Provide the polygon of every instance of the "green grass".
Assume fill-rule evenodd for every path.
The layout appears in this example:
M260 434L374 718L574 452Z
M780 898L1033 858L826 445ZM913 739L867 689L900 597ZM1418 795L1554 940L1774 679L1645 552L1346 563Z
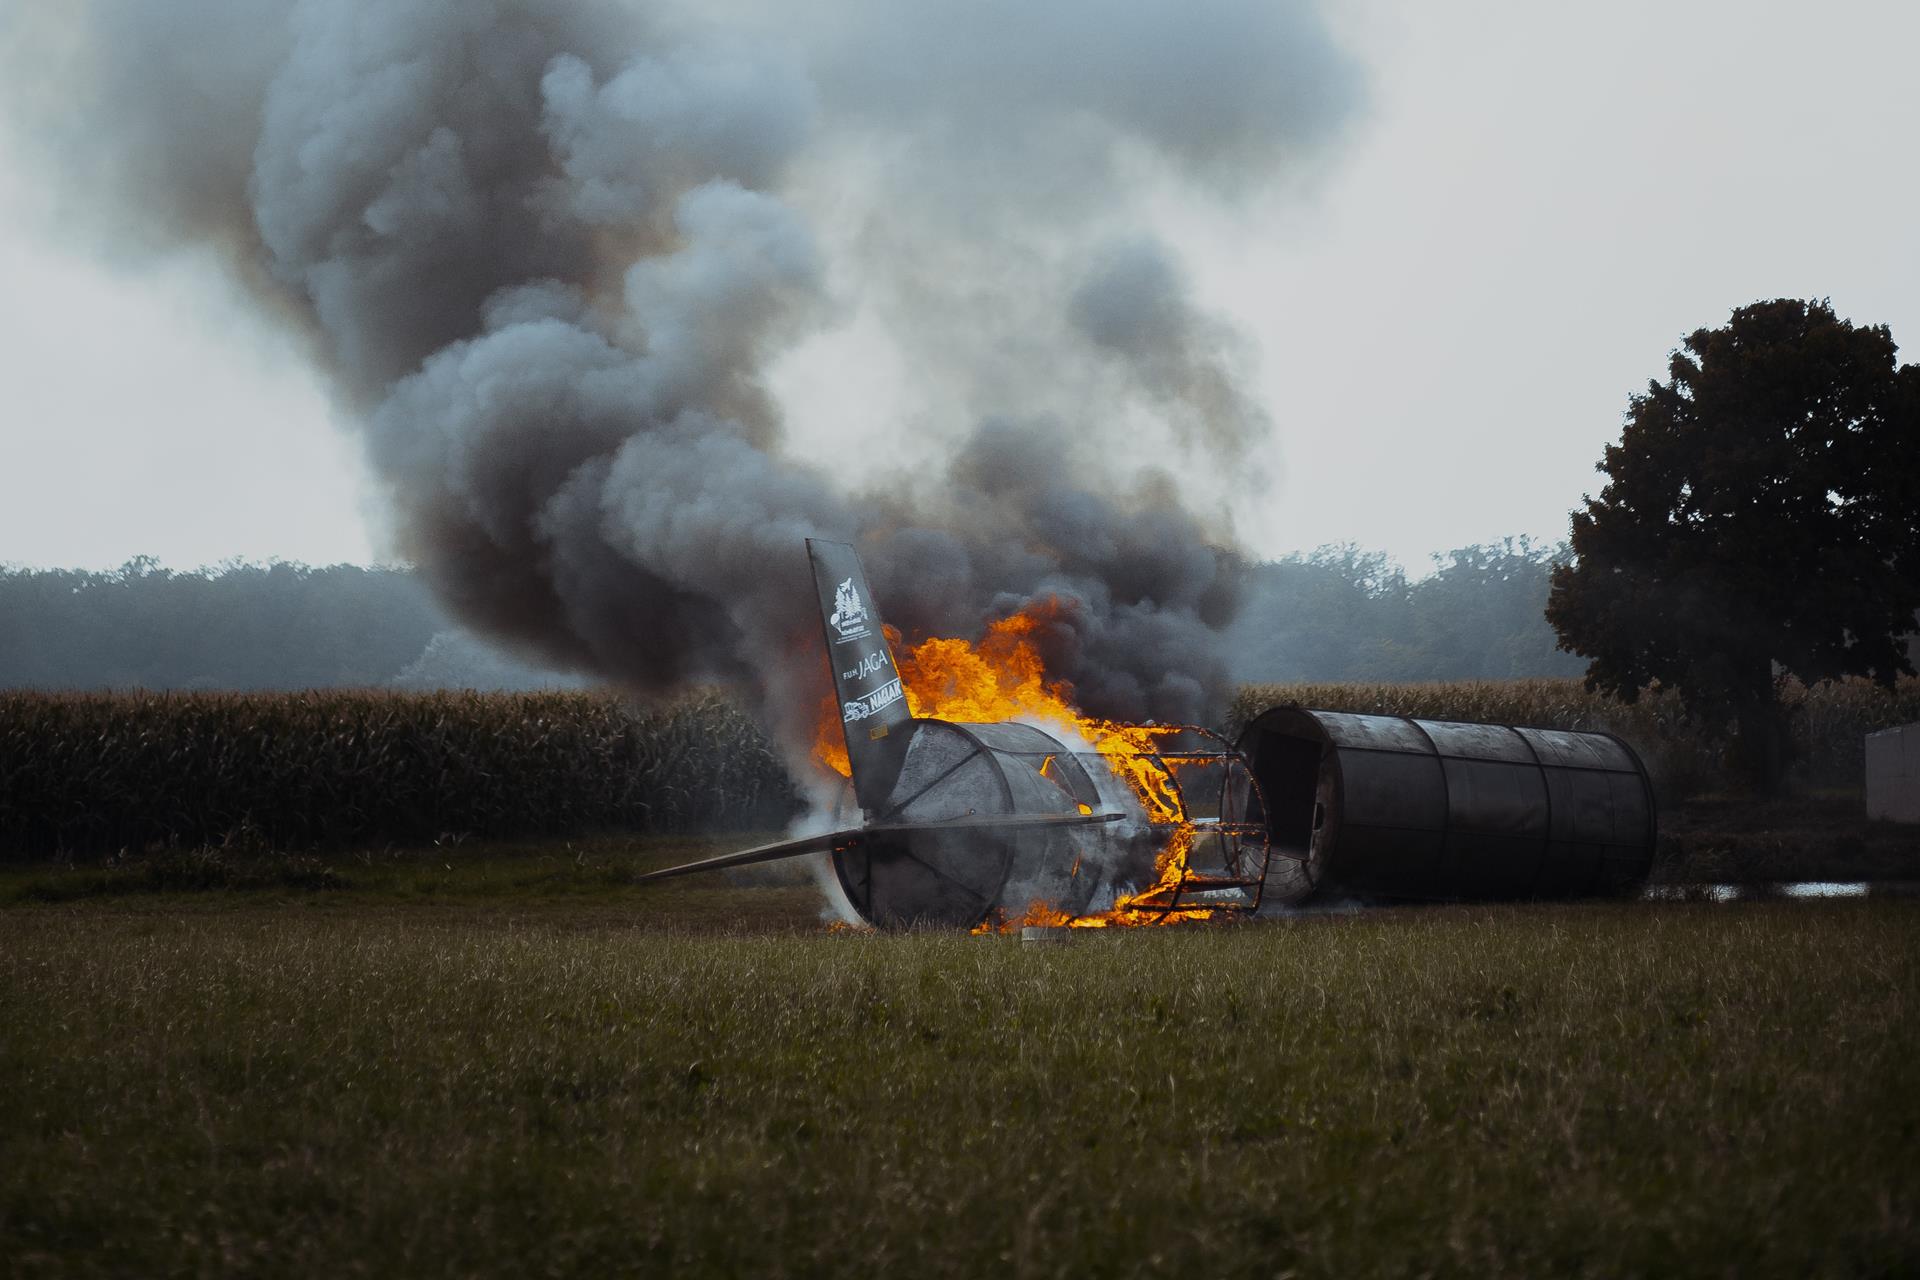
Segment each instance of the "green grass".
M1059 949L947 935L827 935L814 919L812 891L789 887L637 887L618 880L615 851L577 848L450 861L389 860L381 879L332 890L141 891L0 910L0 1269L18 1275L226 1273L939 1275L1894 1274L1920 1268L1920 1055L1915 1055L1920 904L1899 901L1402 910L1251 926L1086 937ZM633 866L685 852L648 845Z
M232 899L288 898L318 901L340 910L426 901L507 907L524 912L575 910L588 900L610 911L648 910L665 900L674 903L673 919L686 927L724 927L739 914L727 883L802 886L784 900L761 894L754 920L811 924L819 912L809 876L796 864L736 871L726 879L683 880L668 900L632 882L644 871L778 838L777 832L710 837L601 836L562 840L492 841L454 838L435 845L323 856L282 850L256 842L137 855L33 863L12 862L0 851L0 905L120 900L202 894L212 899L195 907L184 897L179 909L220 910ZM1920 828L1865 820L1862 794L1854 790L1811 793L1771 800L1709 795L1662 810L1654 880L1667 883L1823 880L1920 881ZM776 900L787 903L779 913L767 914Z
M1858 789L1808 792L1768 800L1730 794L1701 796L1661 810L1658 852L1653 878L1668 882L1754 882L1808 880L1920 881L1920 826L1865 819L1865 795Z

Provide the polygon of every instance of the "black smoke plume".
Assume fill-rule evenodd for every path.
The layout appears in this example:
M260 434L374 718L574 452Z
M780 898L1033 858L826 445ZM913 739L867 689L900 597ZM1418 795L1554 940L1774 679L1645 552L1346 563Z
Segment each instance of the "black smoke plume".
M1183 719L1200 715L1225 682L1216 636L1236 603L1231 533L1185 506L1161 459L1252 465L1267 442L1267 418L1240 385L1246 353L1225 323L1196 306L1174 250L1152 234L1142 191L1153 184L1224 200L1258 189L1332 135L1355 99L1354 76L1308 0L842 3L817 6L545 4L507 0L93 0L7 16L4 72L19 133L84 225L122 253L209 251L276 322L293 327L364 434L407 554L461 617L555 663L657 690L704 677L742 681L786 727L805 720L819 685L805 535L859 541L888 616L912 633L976 633L986 619L1048 594L1067 606L1045 643L1050 666L1099 715ZM905 423L858 476L788 442L769 374L784 357L857 313L885 334L936 410Z

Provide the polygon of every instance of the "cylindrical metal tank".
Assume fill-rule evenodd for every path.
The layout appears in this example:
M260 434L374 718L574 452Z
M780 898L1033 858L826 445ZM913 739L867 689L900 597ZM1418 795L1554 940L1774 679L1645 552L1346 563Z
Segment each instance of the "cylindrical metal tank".
M1643 763L1626 743L1610 734L1363 715L1286 706L1270 709L1249 722L1236 743L1255 777L1272 848L1264 899L1270 904L1294 904L1316 895L1408 900L1566 898L1623 895L1640 887L1652 866L1656 828L1654 793Z

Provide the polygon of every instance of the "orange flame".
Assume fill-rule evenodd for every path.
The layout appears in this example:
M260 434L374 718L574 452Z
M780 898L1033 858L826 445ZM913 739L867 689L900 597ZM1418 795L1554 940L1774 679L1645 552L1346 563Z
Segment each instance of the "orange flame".
M1121 896L1109 911L1075 916L1043 900L1036 900L1017 916L991 916L971 931L975 934L1011 933L1028 926L1061 927L1080 929L1155 926L1210 919L1216 912L1207 908L1168 908L1153 900L1168 897L1183 883L1194 832L1190 824L1180 823L1156 857L1156 883L1140 893Z
M1025 719L1089 742L1115 776L1127 783L1150 823L1174 829L1156 858L1156 883L1139 893L1122 896L1110 911L1076 917L1044 902L1034 902L1017 918L991 919L974 930L1012 932L1025 925L1062 925L1081 928L1171 923L1211 917L1212 910L1147 905L1150 899L1168 900L1185 879L1193 835L1177 786L1156 753L1162 740L1183 732L1180 727L1125 724L1084 716L1075 708L1071 683L1047 679L1034 634L1063 615L1066 606L1050 598L992 623L978 645L956 638L931 638L903 649L899 632L888 626L885 634L894 651L911 715L973 724ZM815 757L841 777L852 776L837 702L830 693L822 704L815 739Z

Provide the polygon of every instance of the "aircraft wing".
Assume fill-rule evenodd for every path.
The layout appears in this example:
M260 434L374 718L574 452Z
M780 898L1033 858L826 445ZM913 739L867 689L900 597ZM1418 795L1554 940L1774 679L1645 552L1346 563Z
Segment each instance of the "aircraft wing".
M1087 814L1075 813L1027 815L971 815L938 821L881 823L767 844L648 873L636 878L636 882L652 881L785 859L824 851L874 835L953 830L993 830L1101 824L1123 820L1124 814L1117 812Z

